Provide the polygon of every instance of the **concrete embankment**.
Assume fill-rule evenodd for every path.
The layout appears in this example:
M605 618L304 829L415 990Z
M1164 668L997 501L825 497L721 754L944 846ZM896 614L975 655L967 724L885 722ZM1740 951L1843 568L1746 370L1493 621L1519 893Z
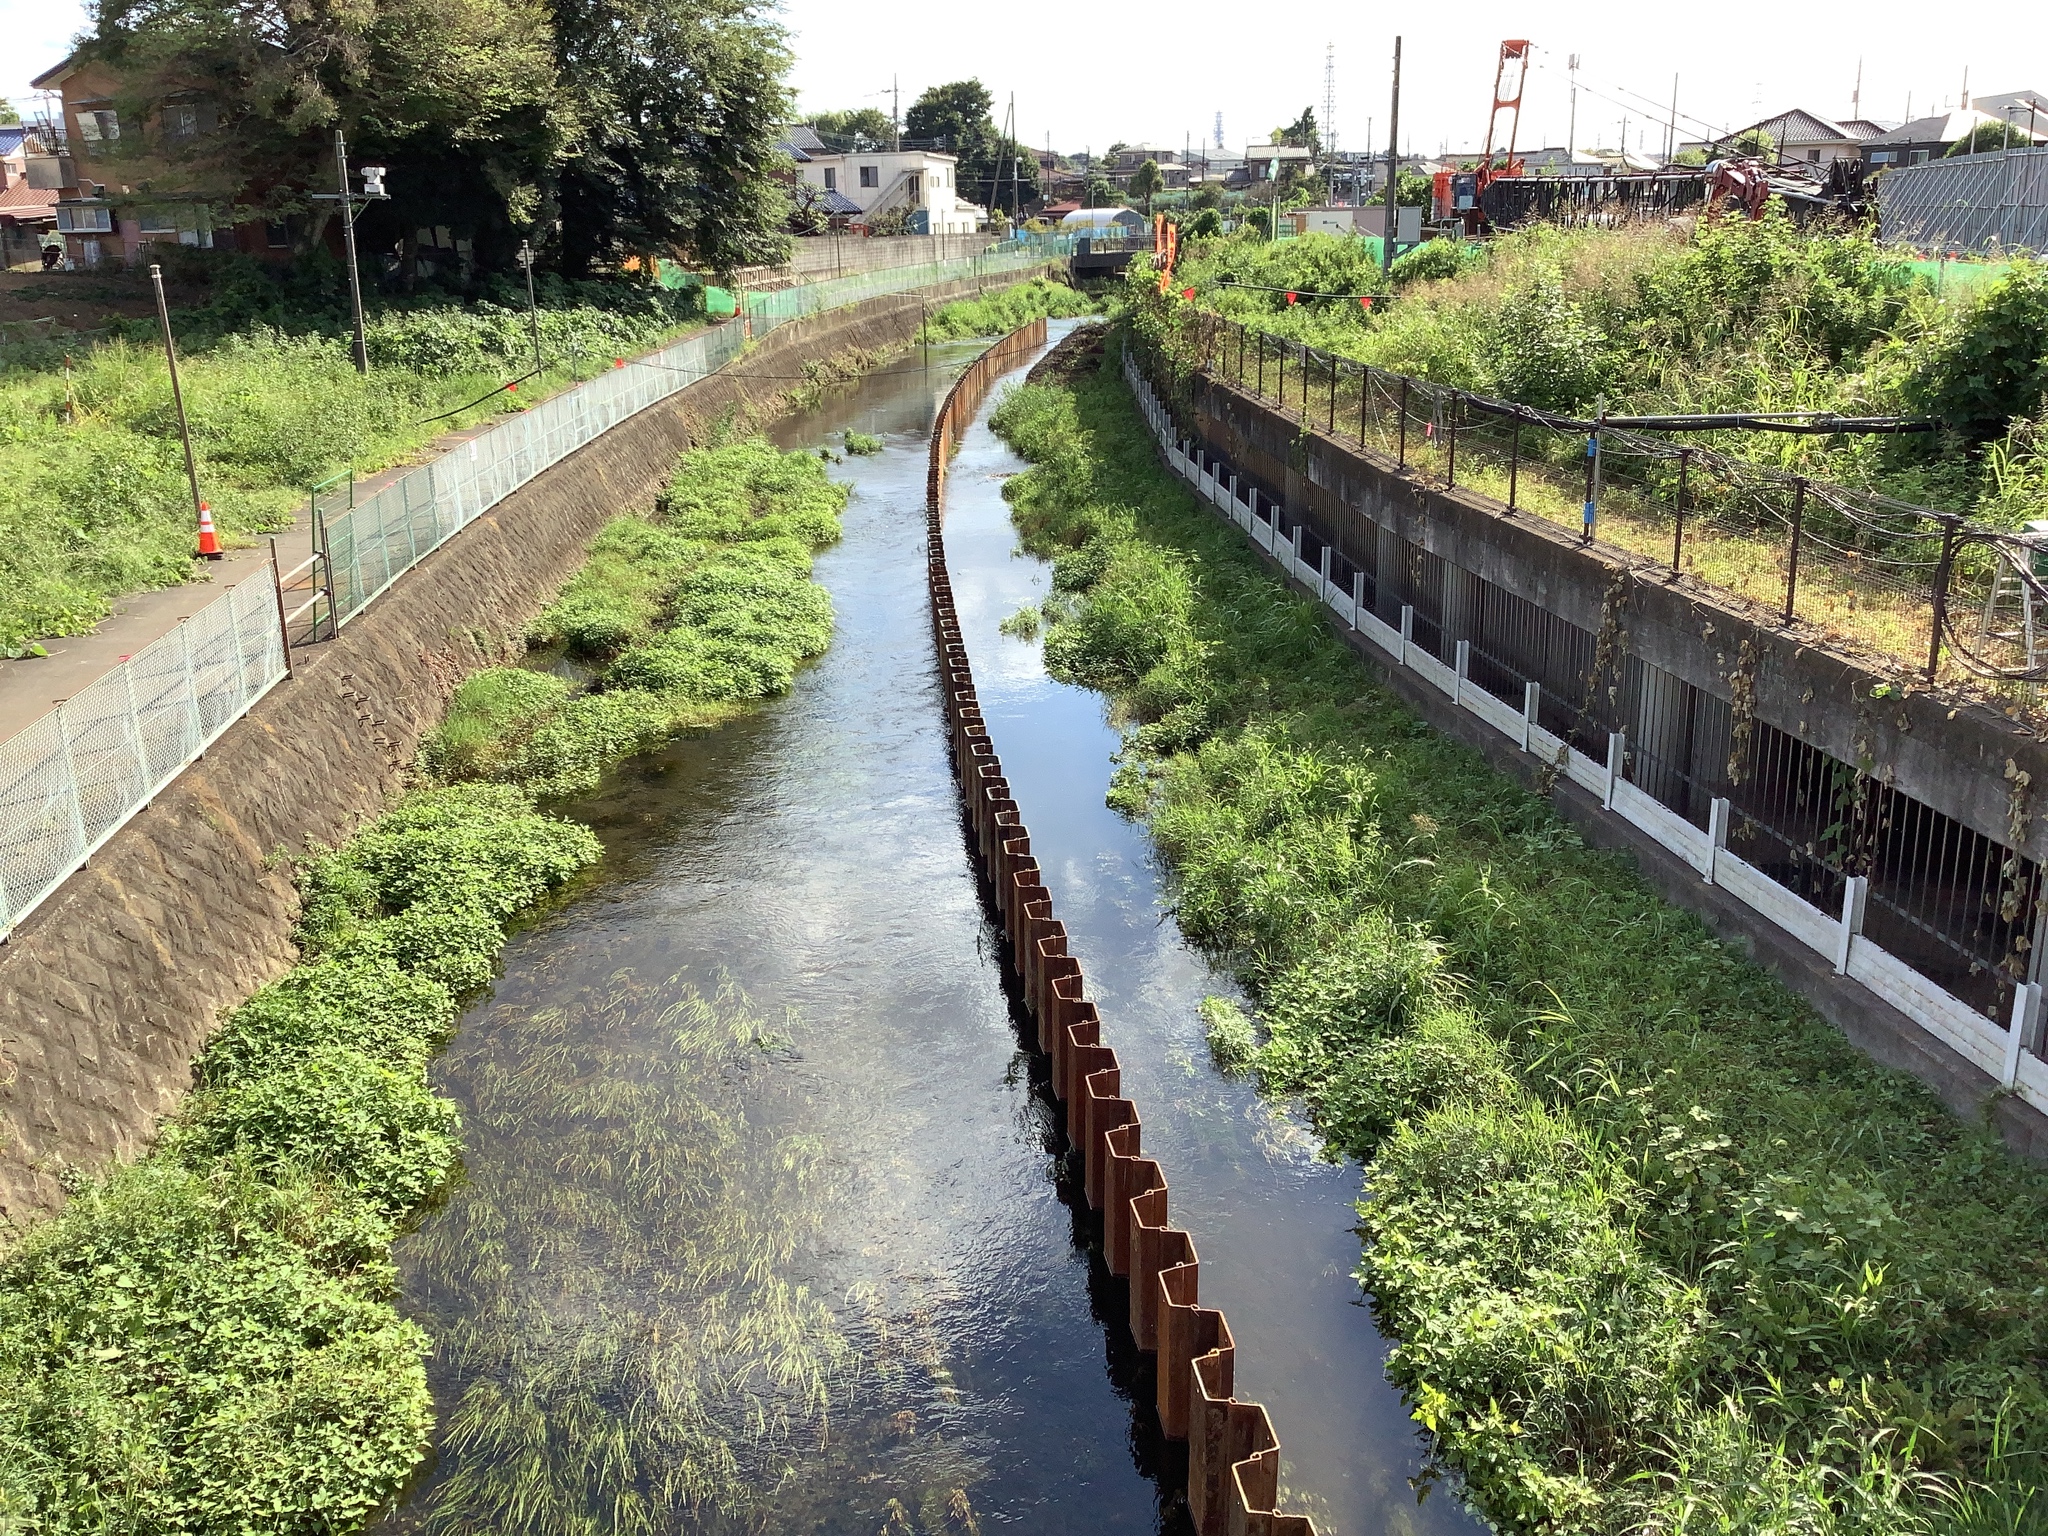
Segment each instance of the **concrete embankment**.
M60 1206L67 1178L137 1152L190 1085L190 1065L220 1011L290 966L297 900L288 859L314 843L334 844L399 788L418 743L463 675L516 652L522 627L581 561L587 540L616 512L651 505L677 455L725 421L774 415L805 363L908 345L929 302L976 290L969 282L876 300L783 325L726 370L641 413L516 492L413 571L332 642L300 652L294 678L270 693L0 948L0 1219L17 1225Z

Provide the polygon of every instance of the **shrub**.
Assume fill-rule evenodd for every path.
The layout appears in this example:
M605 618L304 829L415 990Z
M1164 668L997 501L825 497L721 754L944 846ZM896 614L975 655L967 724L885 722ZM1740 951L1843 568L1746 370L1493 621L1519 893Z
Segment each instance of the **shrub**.
M1980 442L2002 435L2016 418L2048 410L2048 263L2022 259L2003 277L1986 288L1979 300L1955 311L1915 350L1903 387L1908 401L1966 438Z
M920 333L920 340L939 341L1003 335L1040 316L1071 317L1097 312L1096 301L1066 285L1041 278L1034 279L970 299L957 300L942 306L928 316Z
M456 689L442 723L429 734L421 746L420 765L431 777L443 781L489 777L511 751L566 702L571 688L566 680L549 674L513 667L493 667L472 674Z
M200 1059L195 1074L202 1085L216 1087L275 1072L321 1045L345 1045L390 1068L421 1071L445 1035L455 1013L448 988L436 980L407 973L389 957L380 955L321 960L299 965L228 1013Z
M322 1043L272 1073L244 1077L194 1096L163 1134L162 1155L202 1171L217 1159L231 1159L272 1183L301 1172L337 1181L363 1198L383 1217L394 1221L423 1203L450 1175L457 1159L460 1118L454 1105L430 1092L417 1072L390 1068L347 1046Z
M1452 278L1474 263L1475 257L1467 253L1462 243L1454 239L1432 239L1396 258L1391 267L1391 277L1397 286L1404 287L1417 282Z

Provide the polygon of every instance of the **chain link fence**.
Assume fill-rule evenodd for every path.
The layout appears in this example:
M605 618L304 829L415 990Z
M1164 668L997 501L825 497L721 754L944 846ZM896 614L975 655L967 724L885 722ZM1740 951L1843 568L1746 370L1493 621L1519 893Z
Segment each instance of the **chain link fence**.
M0 941L288 672L286 589L303 598L293 619L302 636L339 630L423 557L536 476L613 427L733 361L753 332L872 298L981 277L1008 277L1047 263L1066 241L1020 242L973 257L873 272L746 297L747 320L699 333L566 390L330 516L315 496L315 558L282 583L276 571L247 578L0 746Z

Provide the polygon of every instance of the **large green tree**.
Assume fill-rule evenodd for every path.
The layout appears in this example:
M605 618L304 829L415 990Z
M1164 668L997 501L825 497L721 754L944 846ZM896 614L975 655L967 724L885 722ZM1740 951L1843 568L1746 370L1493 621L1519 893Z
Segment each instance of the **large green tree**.
M906 113L904 131L907 140L943 141L945 152L958 156L957 177L961 193L987 206L1009 201L1013 175L1026 206L1039 201L1037 158L1003 136L991 116L992 97L977 78L928 88Z
M786 258L788 201L773 176L778 156L775 147L792 106L783 81L789 61L784 34L756 0L554 0L554 25L563 89L575 125L558 176L564 267L581 275L620 253L678 248L716 273Z
M893 141L894 128L890 116L874 106L847 110L818 112L804 119L804 123L836 147L851 149L884 147Z
M530 218L562 130L555 102L556 71L545 0L307 0L250 4L235 0L100 0L80 57L106 63L120 79L120 138L100 147L100 157L122 166L122 182L145 194L153 185L211 205L220 217L319 212L304 194L333 184L333 133L346 132L359 162L380 161L391 167L393 192L419 205L419 223L465 225Z

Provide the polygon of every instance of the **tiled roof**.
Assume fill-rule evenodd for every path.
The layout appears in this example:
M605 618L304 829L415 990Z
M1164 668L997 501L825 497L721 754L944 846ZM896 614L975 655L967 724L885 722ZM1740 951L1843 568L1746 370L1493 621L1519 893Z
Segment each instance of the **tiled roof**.
M54 218L58 193L54 190L36 189L21 180L0 193L0 214L21 218Z

